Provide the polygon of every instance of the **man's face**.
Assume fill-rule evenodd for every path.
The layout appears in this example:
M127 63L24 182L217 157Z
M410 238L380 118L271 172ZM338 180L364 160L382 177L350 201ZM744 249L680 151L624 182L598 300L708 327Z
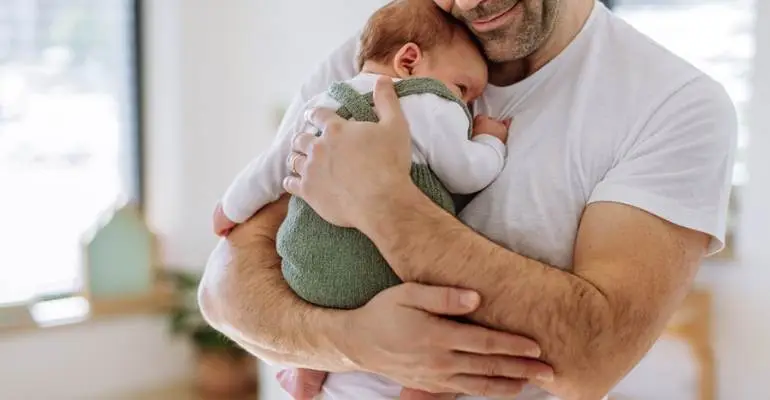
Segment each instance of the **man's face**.
M558 14L558 10L561 0L433 0L443 9L449 11L457 18L465 22L478 38L481 43L488 58L494 62L500 62L517 60L528 56L540 48L553 30Z

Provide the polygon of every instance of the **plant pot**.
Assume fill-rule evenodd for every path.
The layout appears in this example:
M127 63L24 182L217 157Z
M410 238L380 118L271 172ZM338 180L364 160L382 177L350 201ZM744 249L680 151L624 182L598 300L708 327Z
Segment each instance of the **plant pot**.
M195 383L200 396L205 399L239 400L244 399L255 400L257 396L257 363L255 358L245 352L231 349L199 349L197 353L196 379Z

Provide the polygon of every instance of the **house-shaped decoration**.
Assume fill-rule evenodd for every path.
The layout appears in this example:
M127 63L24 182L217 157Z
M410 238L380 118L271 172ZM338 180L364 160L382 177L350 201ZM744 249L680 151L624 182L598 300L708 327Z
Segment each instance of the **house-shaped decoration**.
M85 294L89 301L92 314L109 314L156 309L163 304L157 277L158 267L158 246L155 236L148 227L142 214L136 206L130 203L116 209L104 217L91 233L86 237L83 244L85 276Z

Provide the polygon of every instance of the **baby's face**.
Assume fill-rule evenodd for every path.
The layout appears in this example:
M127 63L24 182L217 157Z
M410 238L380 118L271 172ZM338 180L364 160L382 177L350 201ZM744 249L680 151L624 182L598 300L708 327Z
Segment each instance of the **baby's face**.
M488 79L486 62L480 52L470 39L458 34L450 44L439 46L425 54L425 61L413 71L415 75L437 79L444 83L452 92L466 103L470 103L480 96L487 84Z

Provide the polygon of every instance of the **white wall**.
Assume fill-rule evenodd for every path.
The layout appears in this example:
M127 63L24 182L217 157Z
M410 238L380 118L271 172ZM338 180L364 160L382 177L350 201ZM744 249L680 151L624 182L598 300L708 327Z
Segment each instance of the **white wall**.
M185 0L182 8L177 0L172 0L177 5L154 4L160 13L169 14L178 9L179 21L170 25L178 29L177 45L169 36L164 36L165 45L152 54L166 66L150 78L156 91L163 92L154 102L162 107L149 108L154 125L148 141L150 147L149 206L151 221L164 240L165 256L169 264L193 268L201 267L215 241L210 228L210 215L216 201L237 172L252 157L267 146L274 134L278 110L286 106L303 80L323 57L362 26L366 18L384 0L271 1L231 0L225 2L209 0Z
M717 331L716 346L721 384L719 391L721 399L770 399L770 387L767 380L770 369L770 296L770 247L768 243L768 231L770 224L770 134L770 50L770 1L756 0L759 20L756 26L757 50L754 72L754 94L751 111L751 144L749 148L749 165L750 181L743 197L743 216L738 237L741 261L736 265L710 272L712 285L717 293Z
M0 399L48 400L52 399L65 400L106 399L117 393L132 392L140 388L150 388L183 381L190 375L191 359L188 347L184 343L170 339L165 320L156 317L138 316L73 326L54 328L21 334L0 336Z

